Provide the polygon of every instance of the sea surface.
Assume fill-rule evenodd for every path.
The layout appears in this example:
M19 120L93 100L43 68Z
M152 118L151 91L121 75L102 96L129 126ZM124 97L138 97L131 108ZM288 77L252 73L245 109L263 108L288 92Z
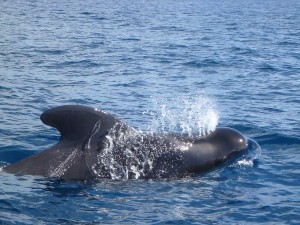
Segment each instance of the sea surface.
M0 172L0 224L300 224L300 0L243 0L239 1L231 0L151 0L147 1L57 0L0 0L0 166L5 166L50 147L59 140L59 133L53 128L45 126L39 119L40 113L52 107L67 104L83 104L104 110L115 115L138 130L164 132L198 132L224 126L235 128L248 137L254 147L243 158L193 177L168 180L104 180L98 183L78 182L69 182L30 176L17 176Z

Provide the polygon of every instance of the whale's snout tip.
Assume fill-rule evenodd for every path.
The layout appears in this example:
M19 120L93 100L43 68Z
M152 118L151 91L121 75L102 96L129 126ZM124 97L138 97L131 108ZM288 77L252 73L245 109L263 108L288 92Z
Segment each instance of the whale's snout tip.
M244 150L248 148L248 140L245 136L241 134L241 137L239 139L239 146L238 150Z

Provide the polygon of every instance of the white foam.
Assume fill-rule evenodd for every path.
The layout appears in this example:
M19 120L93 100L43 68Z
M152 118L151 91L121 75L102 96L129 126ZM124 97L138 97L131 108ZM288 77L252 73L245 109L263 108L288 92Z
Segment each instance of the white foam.
M246 166L253 167L254 165L253 160L251 159L243 159L238 161L237 161L236 165L241 167Z

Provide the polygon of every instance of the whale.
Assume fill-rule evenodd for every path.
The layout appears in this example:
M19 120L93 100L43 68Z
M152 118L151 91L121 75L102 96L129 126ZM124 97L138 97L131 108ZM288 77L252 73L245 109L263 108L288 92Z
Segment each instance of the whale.
M237 130L226 127L218 127L204 137L192 136L185 134L142 132L128 125L113 115L92 107L81 105L63 105L46 110L40 118L43 123L57 129L60 134L60 140L53 146L29 157L5 167L1 170L7 173L22 175L42 176L49 178L58 178L64 180L91 181L99 181L103 179L156 179L189 177L211 169L226 162L245 151L248 147L248 139Z

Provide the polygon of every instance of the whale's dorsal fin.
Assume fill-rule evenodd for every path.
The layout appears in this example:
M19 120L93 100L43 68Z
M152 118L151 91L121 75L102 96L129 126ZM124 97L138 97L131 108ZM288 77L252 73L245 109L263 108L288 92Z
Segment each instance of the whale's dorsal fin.
M44 124L48 125L57 129L61 133L62 140L67 141L79 141L86 137L90 135L96 125L100 127L99 134L103 135L119 121L113 116L109 114L91 107L78 105L66 105L53 108L46 111L41 115L41 119Z
M111 115L99 110L90 107L78 105L66 105L53 108L46 111L41 115L41 119L44 124L51 126L57 129L61 135L61 139L57 144L46 150L3 168L3 171L10 173L21 174L40 175L48 177L59 177L64 179L77 180L92 180L94 176L90 166L97 158L92 151L97 149L97 141L103 136L107 134L110 129L115 127L116 123L122 123L118 119Z

